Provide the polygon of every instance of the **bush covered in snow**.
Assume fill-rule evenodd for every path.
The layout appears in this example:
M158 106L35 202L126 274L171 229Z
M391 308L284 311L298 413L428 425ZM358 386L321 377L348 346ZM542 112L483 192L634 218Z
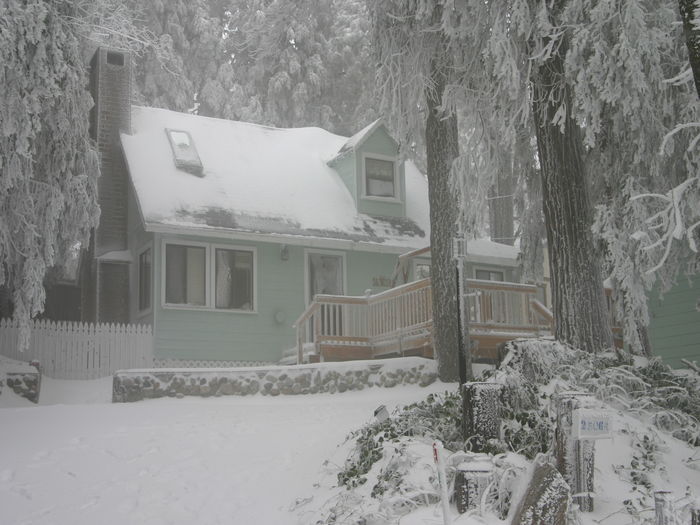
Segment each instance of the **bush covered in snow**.
M489 452L496 468L486 507L478 510L503 520L509 512L513 488L524 479L525 464L540 454L553 456L554 419L550 406L551 397L558 392L576 390L591 393L601 406L618 412L617 444L606 445L609 455L596 468L612 491L604 497L617 499L607 505L613 515L642 522L649 521L655 490L670 490L673 485L664 462L683 460L684 469L695 469L700 453L685 457L688 447L700 447L700 379L696 376L679 374L659 361L641 361L635 366L616 354L588 354L553 340L516 340L508 345L508 355L498 370L486 372L484 379L502 384L501 411L501 439L490 439L478 452ZM425 401L406 406L384 421L375 421L352 433L345 447L347 454L336 471L337 491L322 513L318 523L395 523L400 516L438 501L439 489L429 445L434 440L443 441L448 453L448 477L452 484L458 459L468 454L474 442L462 436L462 396L456 391L427 397Z

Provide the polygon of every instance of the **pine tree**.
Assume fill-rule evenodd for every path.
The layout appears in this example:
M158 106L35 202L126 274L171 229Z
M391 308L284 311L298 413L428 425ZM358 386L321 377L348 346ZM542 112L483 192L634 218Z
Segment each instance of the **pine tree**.
M688 49L689 61L693 74L696 91L700 98L700 2L697 0L678 0L679 8L684 31L686 44Z
M27 1L3 0L0 6L0 81L4 100L0 107L0 284L11 291L15 317L22 325L20 346L28 344L28 320L42 311L45 295L43 280L48 269L65 263L76 246L87 244L90 229L97 224L99 213L96 196L96 183L99 171L96 152L88 135L88 117L92 101L86 90L87 78L81 46L73 20L76 15L75 5L69 1L31 0Z
M555 317L554 337L590 352L612 347L612 334L607 312L600 267L590 231L592 210L587 185L580 128L573 115L573 101L570 86L566 83L564 62L568 46L568 37L563 33L556 42L551 41L553 49L547 58L535 65L531 79L533 112L542 177L542 190L551 277L552 300ZM549 16L556 17L565 2L555 2Z
M425 136L430 209L433 304L433 344L438 363L438 374L442 381L456 381L459 377L457 286L455 276L455 267L452 257L452 240L456 234L457 202L450 181L454 162L459 157L457 115L445 96L449 85L454 79L453 51L441 27L444 13L442 2L420 4L395 0L369 3L373 29L372 36L379 64L378 79L383 108L404 146L420 141L421 130L425 130ZM472 377L471 364L467 356L467 376ZM469 345L467 332L464 344Z

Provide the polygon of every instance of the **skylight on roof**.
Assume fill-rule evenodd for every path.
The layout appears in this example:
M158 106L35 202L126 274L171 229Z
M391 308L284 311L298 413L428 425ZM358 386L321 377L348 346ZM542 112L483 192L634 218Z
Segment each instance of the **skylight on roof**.
M166 133L168 137L173 153L174 162L177 168L200 177L203 177L203 167L195 146L194 142L187 131L179 130L166 129Z

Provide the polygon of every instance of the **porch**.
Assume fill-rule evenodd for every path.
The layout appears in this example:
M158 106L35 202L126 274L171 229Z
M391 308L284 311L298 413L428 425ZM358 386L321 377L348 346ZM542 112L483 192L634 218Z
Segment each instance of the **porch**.
M433 338L432 291L430 277L402 285L374 295L359 296L317 295L294 325L297 331L297 362L303 362L305 349L314 348L314 360L335 361L413 355L433 357ZM501 343L517 338L551 334L552 314L537 298L537 287L533 285L472 279L466 279L467 292L464 298L464 309L468 319L473 359L491 361L497 358L498 348Z

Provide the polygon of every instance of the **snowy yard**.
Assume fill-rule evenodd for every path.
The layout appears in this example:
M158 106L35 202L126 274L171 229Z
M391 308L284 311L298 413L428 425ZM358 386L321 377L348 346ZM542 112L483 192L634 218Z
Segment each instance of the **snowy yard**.
M297 523L297 516L289 511L296 499L310 497L324 459L329 458L348 433L370 419L379 404L392 408L424 398L430 392L443 391L449 386L438 382L425 389L417 386L367 390L339 395L163 399L129 404L110 404L111 378L94 381L59 381L46 378L42 386L41 406L34 406L5 390L0 399L0 521L3 525L58 524L232 524L276 524Z

